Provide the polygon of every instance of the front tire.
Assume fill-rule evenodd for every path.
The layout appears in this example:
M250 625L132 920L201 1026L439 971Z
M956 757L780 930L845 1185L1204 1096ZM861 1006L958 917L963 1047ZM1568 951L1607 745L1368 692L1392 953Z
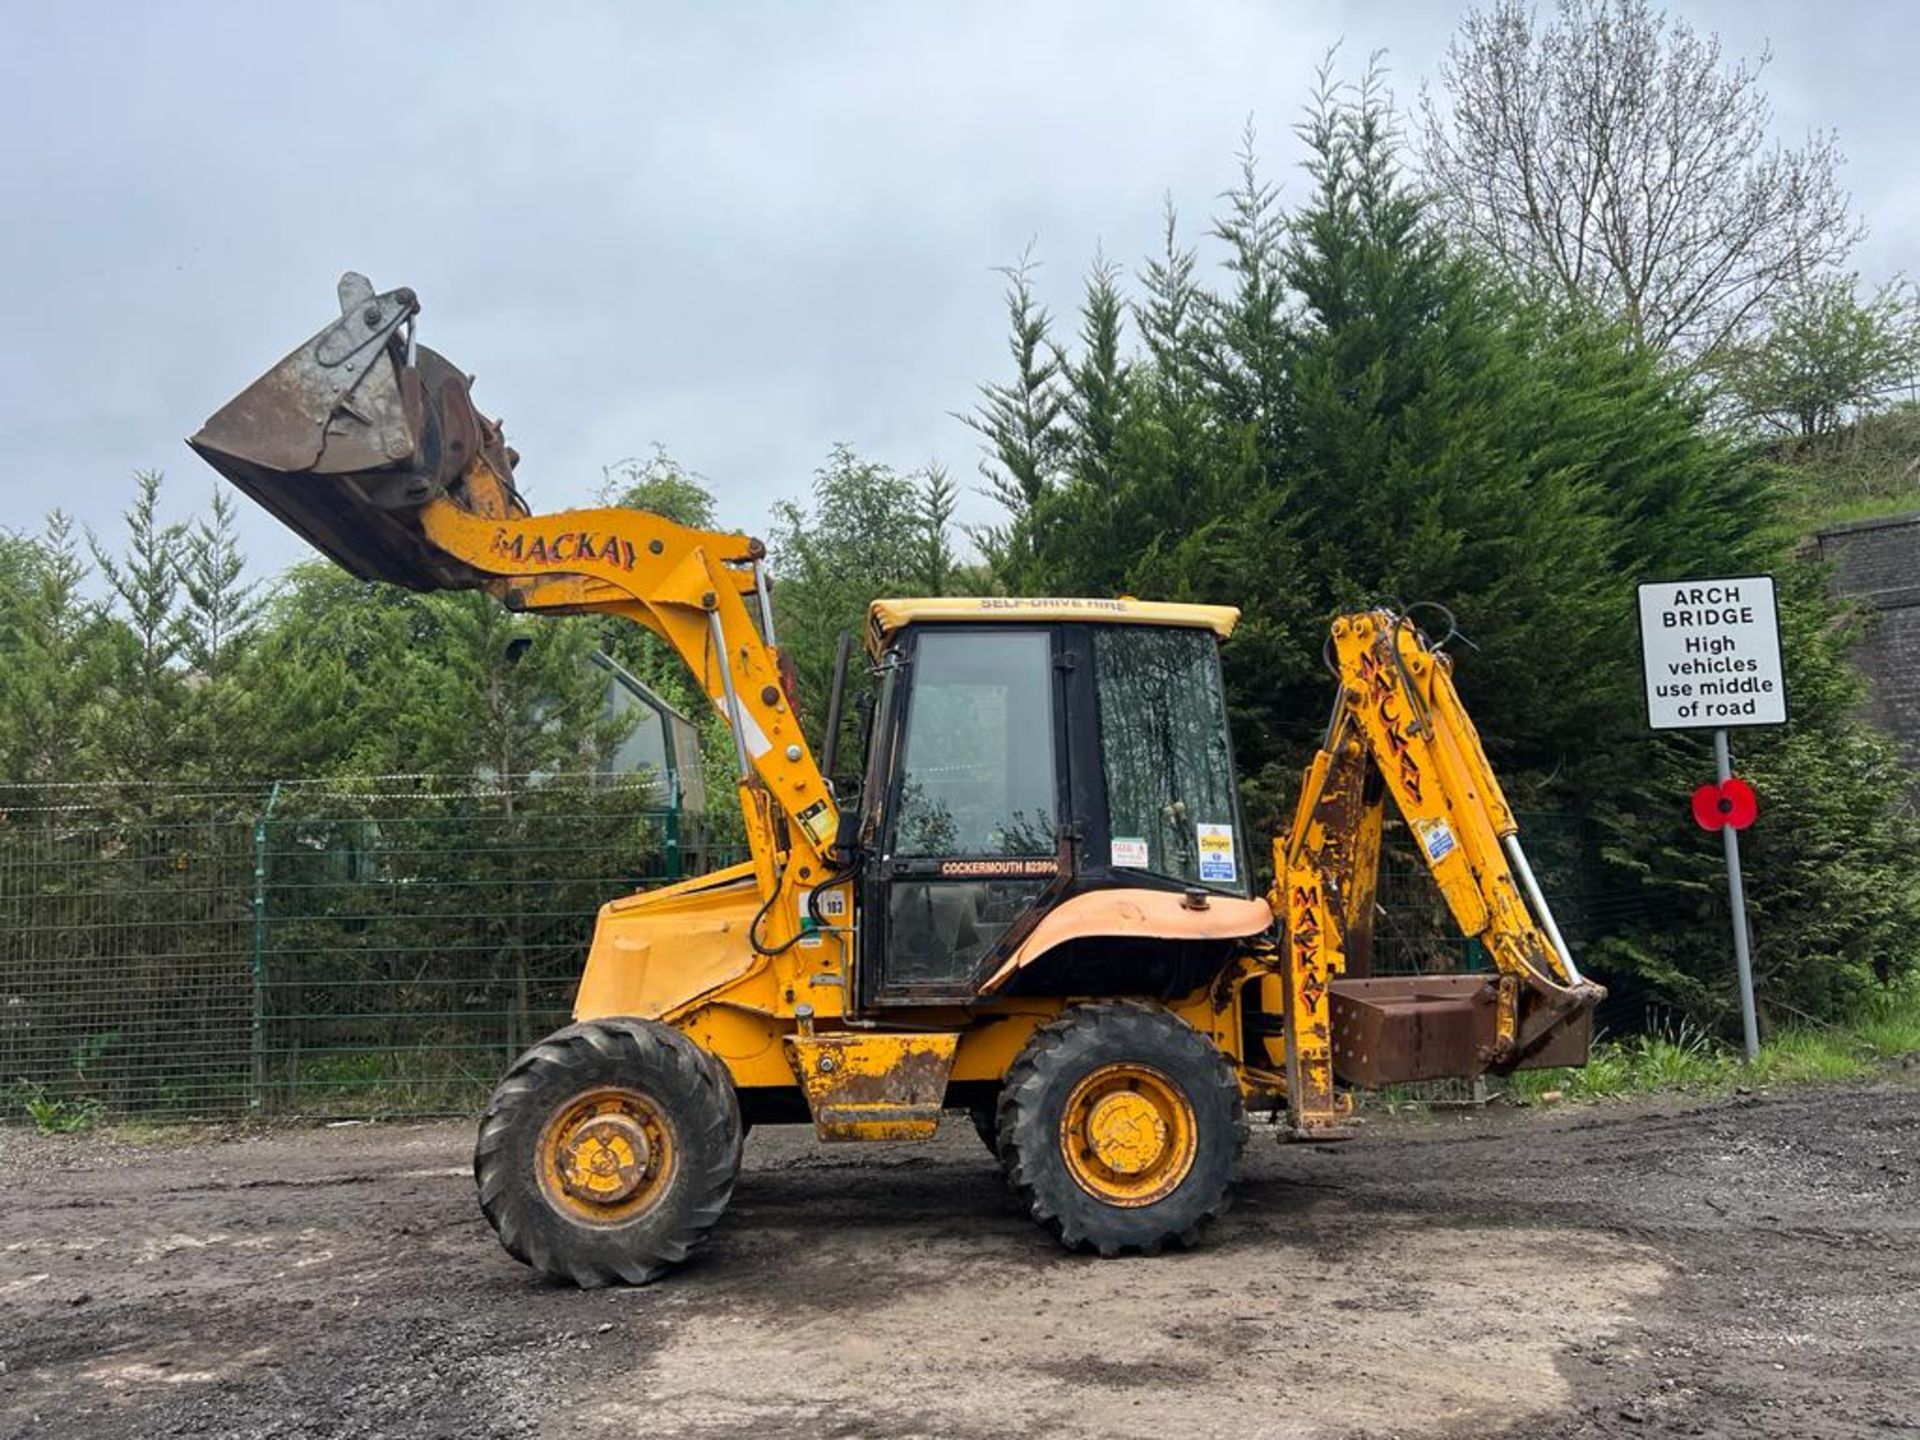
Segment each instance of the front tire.
M1130 1000L1078 1005L1036 1032L1006 1074L997 1112L998 1151L1010 1184L1035 1219L1070 1248L1112 1256L1128 1252L1155 1254L1168 1245L1187 1245L1230 1204L1230 1188L1248 1132L1239 1086L1225 1057L1209 1040L1163 1007Z
M646 1284L682 1261L704 1240L728 1204L741 1162L742 1126L732 1085L723 1067L682 1033L658 1022L617 1018L576 1024L550 1035L517 1060L495 1091L481 1124L473 1163L483 1211L507 1252L545 1276L591 1289L614 1283Z

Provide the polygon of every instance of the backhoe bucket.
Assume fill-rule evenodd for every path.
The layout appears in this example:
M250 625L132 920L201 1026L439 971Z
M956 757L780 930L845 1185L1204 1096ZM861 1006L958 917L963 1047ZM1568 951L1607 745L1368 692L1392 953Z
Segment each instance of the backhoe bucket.
M213 415L187 443L219 472L348 571L364 579L389 581L418 590L477 587L488 578L427 543L420 529L419 509L444 493L462 497L468 467L476 457L485 460L507 490L509 514L527 513L511 490L512 457L498 430L472 407L467 377L438 354L412 342L418 298L406 287L376 295L366 277L350 272L338 284L342 317L318 333Z

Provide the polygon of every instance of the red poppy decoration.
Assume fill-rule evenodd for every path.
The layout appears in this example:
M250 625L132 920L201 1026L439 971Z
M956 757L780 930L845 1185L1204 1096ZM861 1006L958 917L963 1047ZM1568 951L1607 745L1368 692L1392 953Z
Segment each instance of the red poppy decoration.
M1704 829L1711 831L1727 826L1742 831L1753 823L1758 814L1757 796L1749 783L1736 776L1723 782L1703 784L1692 795L1692 811L1696 822Z

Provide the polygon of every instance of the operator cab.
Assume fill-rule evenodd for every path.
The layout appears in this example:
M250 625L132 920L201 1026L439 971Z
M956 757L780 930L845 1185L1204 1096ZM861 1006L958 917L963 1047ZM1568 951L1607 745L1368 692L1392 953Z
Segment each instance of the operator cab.
M880 600L871 608L868 644L876 687L866 729L866 763L858 819L862 928L856 972L860 1008L974 1003L1042 918L1068 898L1094 890L1135 889L1187 895L1192 906L1250 896L1250 876L1221 680L1219 646L1239 617L1234 608L1121 601L983 599ZM1219 959L1216 945L1127 944L1108 939L1095 955L1070 944L1053 948L995 990L999 994L1186 993Z

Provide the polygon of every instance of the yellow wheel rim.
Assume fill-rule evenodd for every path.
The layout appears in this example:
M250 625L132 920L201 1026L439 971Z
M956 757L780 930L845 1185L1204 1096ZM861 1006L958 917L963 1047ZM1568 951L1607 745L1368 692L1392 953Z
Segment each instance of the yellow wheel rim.
M665 1191L676 1163L672 1131L661 1108L643 1093L621 1087L601 1087L576 1097L559 1110L544 1127L537 1147L541 1187L550 1205L571 1217L595 1224L621 1224L650 1208Z
M1071 1092L1062 1115L1059 1143L1068 1171L1082 1188L1105 1204L1126 1207L1146 1206L1177 1190L1192 1168L1197 1148L1197 1124L1192 1106L1183 1090L1164 1073L1144 1065L1123 1063L1104 1066L1085 1077Z

